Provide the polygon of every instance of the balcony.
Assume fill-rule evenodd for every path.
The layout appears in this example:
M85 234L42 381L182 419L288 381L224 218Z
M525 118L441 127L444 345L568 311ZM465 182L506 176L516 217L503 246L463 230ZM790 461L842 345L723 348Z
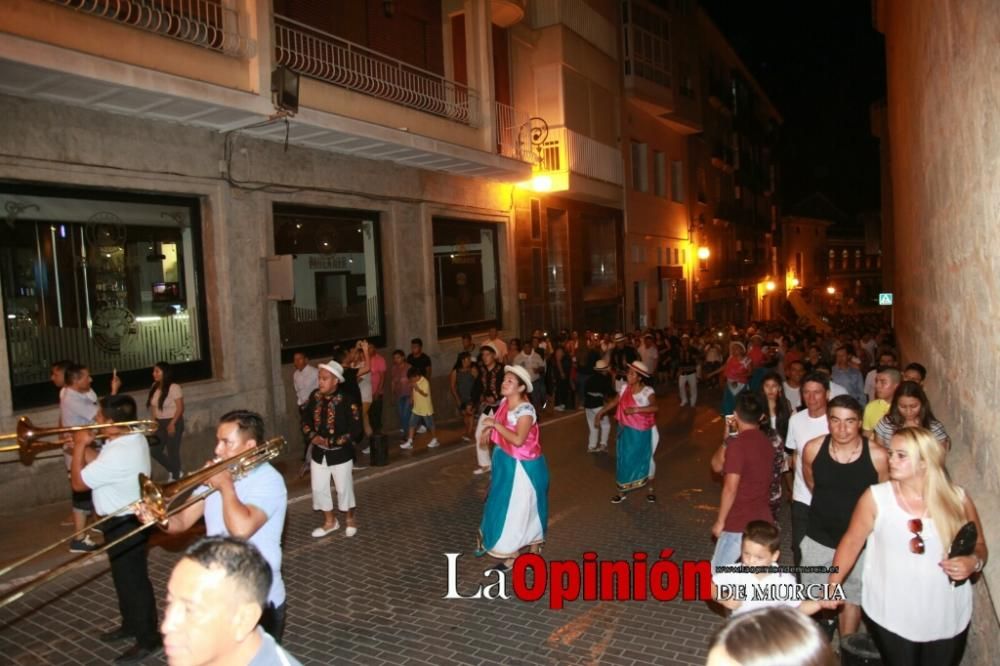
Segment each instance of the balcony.
M254 42L242 34L240 13L222 0L46 0L47 2L90 15L168 37L232 56L243 57L253 55Z
M563 127L549 128L547 137L541 144L539 168L543 172L558 173L574 173L592 179L620 186L624 183L623 175L624 171L621 153L615 148Z
M533 0L529 5L532 27L537 30L553 25L561 24L617 62L619 56L615 26L586 3L578 0Z
M501 156L532 164L537 163L537 156L533 149L533 137L537 137L537 133L532 131L532 119L528 114L503 103L495 102L496 152Z
M331 84L474 127L480 125L478 94L474 89L431 72L426 71L338 37L279 15L274 15L274 43L276 64L285 65L299 73Z

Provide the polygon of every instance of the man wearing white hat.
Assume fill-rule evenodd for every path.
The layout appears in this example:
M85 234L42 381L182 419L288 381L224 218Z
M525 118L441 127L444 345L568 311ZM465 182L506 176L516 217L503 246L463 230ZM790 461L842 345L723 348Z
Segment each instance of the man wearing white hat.
M310 397L302 416L302 432L312 446L310 468L313 508L324 513L324 524L312 531L312 536L318 538L326 536L340 527L334 508L331 492L331 478L337 495L338 510L347 514L346 536L351 537L358 531L355 522L355 499L353 485L353 469L354 445L363 437L362 409L355 398L340 385L344 380L343 368L338 362L319 364L319 387Z
M594 373L588 377L584 386L583 402L587 422L589 429L588 453L607 452L607 445L610 429L610 420L606 417L598 419L597 415L605 405L608 399L614 395L614 389L610 375L608 362L602 359L596 362L594 366Z

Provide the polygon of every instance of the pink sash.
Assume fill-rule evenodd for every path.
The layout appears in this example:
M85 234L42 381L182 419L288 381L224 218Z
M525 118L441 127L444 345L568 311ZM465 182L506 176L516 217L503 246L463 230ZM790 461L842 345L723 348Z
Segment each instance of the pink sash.
M539 427L536 419L529 432L524 442L520 447L514 446L505 439L495 430L491 433L491 441L498 446L506 453L516 460L526 461L535 459L541 456L539 432ZM500 426L512 430L508 424L507 418L508 410L508 401L504 398L493 416L496 423Z
M616 417L619 423L637 430L643 431L652 429L655 425L656 415L651 413L637 413L629 415L625 413L625 409L641 407L639 406L630 388L627 386L622 390L617 408Z

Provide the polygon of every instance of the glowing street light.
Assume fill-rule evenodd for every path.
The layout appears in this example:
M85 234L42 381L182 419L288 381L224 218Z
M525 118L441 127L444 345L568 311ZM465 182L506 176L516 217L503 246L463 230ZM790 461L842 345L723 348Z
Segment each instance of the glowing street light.
M798 278L794 277L792 277L790 281L792 288L797 288L800 284L800 282Z
M765 287L768 292L772 292L775 290L776 286L774 282L770 280L766 282Z
M835 287L831 285L832 286L828 286L826 291L829 295L833 295L837 292Z
M697 255L699 259L703 261L708 259L710 256L710 250L707 246L702 246L698 248Z

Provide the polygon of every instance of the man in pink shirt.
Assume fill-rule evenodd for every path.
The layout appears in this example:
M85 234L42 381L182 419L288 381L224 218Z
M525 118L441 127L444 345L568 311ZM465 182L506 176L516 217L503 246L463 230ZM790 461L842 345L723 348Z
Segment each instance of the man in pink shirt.
M369 411L369 421L374 434L381 434L382 424L383 400L385 385L385 375L387 371L387 364L385 358L378 353L378 349L372 344L369 348L369 362L372 392L372 401Z

